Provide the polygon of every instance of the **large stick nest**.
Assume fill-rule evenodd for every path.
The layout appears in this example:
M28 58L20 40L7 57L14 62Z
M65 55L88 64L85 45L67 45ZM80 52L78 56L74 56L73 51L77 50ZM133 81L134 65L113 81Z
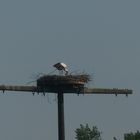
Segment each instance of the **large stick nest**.
M78 75L64 75L66 76L62 75L45 75L41 77L37 80L37 82L39 85L42 84L48 84L46 83L50 84L59 83L57 84L62 83L73 83L71 82L76 83L80 83L84 84L89 82L91 80L91 76L87 74L80 74Z

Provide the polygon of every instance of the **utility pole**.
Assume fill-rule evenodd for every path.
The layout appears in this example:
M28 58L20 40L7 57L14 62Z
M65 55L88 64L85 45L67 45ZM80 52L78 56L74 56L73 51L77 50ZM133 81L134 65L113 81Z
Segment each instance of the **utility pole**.
M68 70L66 69L66 65L63 63L58 63L54 65L58 70L62 71L64 70L66 75L45 75L37 79L37 85L35 86L21 86L15 85L17 86L9 85L0 85L0 90L4 92L7 91L29 92L30 92L34 95L36 93L40 94L41 92L45 96L46 93L53 93L57 94L58 102L58 140L65 140L65 132L64 105L64 94L99 94L97 95L106 94L112 94L116 95L116 96L120 94L128 96L130 94L132 94L132 90L127 89L123 89L113 88L112 89L108 88L91 88L85 87L85 83L86 83L90 80L89 75L84 74L76 75L68 75Z
M64 119L65 121L64 116L64 97L63 92L59 92L58 95L58 134L59 140L65 140L65 122Z

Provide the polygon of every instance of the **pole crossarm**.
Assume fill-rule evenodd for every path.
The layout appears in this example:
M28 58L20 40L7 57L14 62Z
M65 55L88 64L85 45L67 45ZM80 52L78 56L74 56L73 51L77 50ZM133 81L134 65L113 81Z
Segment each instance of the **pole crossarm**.
M118 95L119 94L123 94L128 95L133 93L133 91L128 89L120 89L114 88L110 89L106 88L85 88L84 91L85 94L114 94Z
M81 94L81 93L88 94L113 94L117 95L119 94L123 94L127 95L132 94L133 91L128 89L123 89L111 88L113 89L109 88L111 89L107 88L86 88L86 87L82 90L80 90L82 91L78 93ZM42 89L40 89L36 86L16 86L0 85L0 90L4 92L5 91L14 91L29 92L34 92L32 93L36 92L39 93L44 92L53 93L57 93L57 92L50 90L45 89L45 91ZM70 91L72 92L68 92L71 93L77 93L74 91Z
M0 90L4 92L5 91L15 91L28 92L37 92L37 87L35 86L18 86L4 85L0 85Z

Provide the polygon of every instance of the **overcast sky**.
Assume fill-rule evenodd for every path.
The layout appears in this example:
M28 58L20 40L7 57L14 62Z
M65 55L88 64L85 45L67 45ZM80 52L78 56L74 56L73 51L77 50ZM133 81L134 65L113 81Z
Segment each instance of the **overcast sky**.
M67 64L71 72L75 71L80 72L86 72L93 75L93 81L87 86L105 88L126 88L133 89L133 94L127 98L123 96L116 97L112 95L84 95L79 96L75 95L65 95L65 113L66 135L66 140L75 140L75 135L74 130L82 124L89 123L90 126L96 125L102 133L103 140L112 140L114 136L122 140L123 134L132 131L140 130L140 112L139 108L140 104L139 99L140 85L140 20L139 16L140 10L140 0L98 0L87 1L83 0L59 1L31 0L2 0L0 3L0 84L26 85L29 81L35 81L39 73L48 73L54 70L52 65L58 62L63 62ZM57 104L55 94L50 94L45 97L37 95L33 97L31 93L26 93L6 92L6 94L0 94L0 139L5 140L57 140Z

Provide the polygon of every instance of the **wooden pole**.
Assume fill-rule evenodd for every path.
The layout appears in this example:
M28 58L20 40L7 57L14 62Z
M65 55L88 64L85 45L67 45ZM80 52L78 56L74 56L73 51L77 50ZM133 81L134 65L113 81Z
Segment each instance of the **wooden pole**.
M59 92L58 95L58 140L65 140L65 130L64 115L64 94L61 92Z

